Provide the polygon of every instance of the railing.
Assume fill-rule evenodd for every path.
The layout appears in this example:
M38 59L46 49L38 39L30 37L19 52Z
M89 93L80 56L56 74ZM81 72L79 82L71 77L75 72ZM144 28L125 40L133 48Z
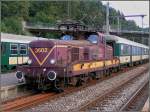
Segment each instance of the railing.
M24 28L25 27L30 27L43 28L56 28L58 26L56 24L48 23L34 22L25 22Z
M58 23L49 23L35 22L24 22L24 28L29 28L44 29L58 29ZM118 31L117 29L110 29L110 32L118 33L116 32L120 33L134 33L145 34L149 34L149 32L143 31L136 31L126 30L122 30L119 32ZM105 32L105 30L101 28L96 29L98 28L87 27L89 28L86 30L91 31L100 31ZM63 29L65 29L64 27Z

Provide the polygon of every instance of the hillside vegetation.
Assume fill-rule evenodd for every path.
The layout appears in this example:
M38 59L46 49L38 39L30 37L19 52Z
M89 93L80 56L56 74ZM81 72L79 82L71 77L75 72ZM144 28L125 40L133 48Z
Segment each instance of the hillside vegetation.
M36 24L37 23L45 23L51 25L55 24L58 21L62 21L67 19L68 18L75 20L81 21L85 24L96 28L102 28L106 23L105 24L106 10L106 6L105 6L98 0L94 0L96 1L73 1L69 2L69 15L68 12L68 2L66 1L2 1L1 4L1 31L4 32L12 33L17 34L26 34L30 33L22 30L22 21L29 21ZM139 30L140 28L136 25L134 21L128 21L124 18L122 13L110 7L110 17L113 16L118 16L118 15L122 16L121 23L121 25L123 29L134 30ZM110 22L113 27L117 27L117 19L115 18L110 18Z

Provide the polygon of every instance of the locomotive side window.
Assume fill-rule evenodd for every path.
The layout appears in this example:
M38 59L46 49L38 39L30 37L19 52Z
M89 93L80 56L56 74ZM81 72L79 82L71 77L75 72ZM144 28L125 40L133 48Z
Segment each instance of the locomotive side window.
M20 44L20 55L26 55L27 53L27 45L25 44Z
M18 44L10 44L10 54L13 55L17 55L18 53Z
M78 60L79 60L79 48L72 48L71 53L71 58L72 62Z
M90 49L86 48L84 50L84 60L88 60L89 58L89 50Z
M96 35L90 35L88 38L89 41L94 44L98 43L98 36Z

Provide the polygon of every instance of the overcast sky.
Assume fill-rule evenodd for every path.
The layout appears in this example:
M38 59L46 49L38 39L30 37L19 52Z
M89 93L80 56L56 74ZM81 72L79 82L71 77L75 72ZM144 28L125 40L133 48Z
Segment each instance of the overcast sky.
M143 22L144 20L144 27L149 27L149 1L109 1L109 6L115 8L115 9L120 11L125 15L134 15L145 14L148 16L145 16ZM130 17L126 18L127 20L131 19L129 20L135 20L136 24L140 26L141 28L142 26L142 22L140 21L142 21L141 17L134 17L130 18L132 17L128 18ZM105 4L108 2L106 1L102 1L103 4Z

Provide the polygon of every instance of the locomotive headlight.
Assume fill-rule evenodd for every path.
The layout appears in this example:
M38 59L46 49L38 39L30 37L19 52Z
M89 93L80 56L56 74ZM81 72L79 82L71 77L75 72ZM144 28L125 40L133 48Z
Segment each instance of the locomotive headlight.
M52 64L56 63L55 62L55 59L51 59L50 62Z
M32 60L30 59L28 59L27 63L30 64L32 63Z
M56 72L52 71L49 71L47 74L47 78L51 81L55 80L56 78Z
M46 68L44 68L43 71L44 73L46 70Z

